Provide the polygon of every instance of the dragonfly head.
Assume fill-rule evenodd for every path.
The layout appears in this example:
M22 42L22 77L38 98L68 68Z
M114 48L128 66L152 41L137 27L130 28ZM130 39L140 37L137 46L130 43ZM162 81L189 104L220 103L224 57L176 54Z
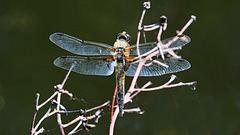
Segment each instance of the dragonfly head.
M117 40L124 40L128 42L129 42L131 37L129 36L131 35L127 34L124 30L122 33L118 33L116 37Z

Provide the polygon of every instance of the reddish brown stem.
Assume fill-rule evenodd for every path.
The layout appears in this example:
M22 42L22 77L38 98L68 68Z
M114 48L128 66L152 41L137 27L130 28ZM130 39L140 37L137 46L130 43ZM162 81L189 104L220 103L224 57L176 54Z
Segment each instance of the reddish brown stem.
M114 107L115 99L117 91L117 87L116 85L114 92L111 106L111 110L110 119L110 124L112 122L113 114Z
M62 135L65 135L65 133L61 124L59 123L60 130Z

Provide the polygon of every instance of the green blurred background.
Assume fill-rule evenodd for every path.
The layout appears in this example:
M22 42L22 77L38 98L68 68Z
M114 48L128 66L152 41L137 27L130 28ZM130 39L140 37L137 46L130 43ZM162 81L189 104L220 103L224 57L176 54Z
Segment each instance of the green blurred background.
M208 0L195 1L191 0L151 0L151 9L147 11L143 24L149 24L157 22L160 16L164 15L168 17L168 29L163 34L163 38L174 36L176 30L181 29L190 18L192 14L197 16L197 21L193 23L185 33L191 37L192 41L179 53L192 64L192 68L183 72L177 73L178 78L176 82L199 81L195 92L191 87L181 87L146 93L142 93L134 99L133 103L125 108L140 107L146 112L142 115L136 114L125 114L123 118L118 118L115 128L115 134L142 135L240 135L240 90L238 84L240 73L239 46L240 0L230 0L226 1ZM41 93L40 102L45 99L53 93L53 86L61 82L67 72L54 66L52 61L59 56L70 54L49 41L48 36L55 32L63 32L82 39L112 44L114 43L116 34L125 30L132 36L131 44L135 44L136 40L138 22L142 11L142 1L137 0L105 1L89 0L85 1L81 0L30 0L20 1L9 0L1 1L0 10L0 104L0 135L29 134L37 92ZM73 72L65 87L79 99L71 102L68 97L64 97L64 101L69 109L90 108L111 99L115 83L115 76L104 77L79 75ZM108 133L109 119L109 112L105 112L96 127L88 132L84 131L78 134L100 135ZM55 115L42 123L46 130L44 134L55 135L60 134ZM153 82L155 87L167 81L170 75L160 77L148 78L139 78L138 85L142 86L149 80ZM157 30L147 34L147 41L155 41ZM132 80L128 77L126 82L127 88ZM72 117L63 117L64 121L70 121ZM42 115L46 109L42 109L38 116Z

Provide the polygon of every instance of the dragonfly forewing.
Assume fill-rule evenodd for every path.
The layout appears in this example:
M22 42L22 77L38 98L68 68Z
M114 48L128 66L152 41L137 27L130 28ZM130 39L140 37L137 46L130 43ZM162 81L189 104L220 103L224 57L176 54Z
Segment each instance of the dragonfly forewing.
M166 74L174 73L186 70L190 68L191 66L189 62L187 60L183 59L170 58L166 58L163 60L159 58L158 59L154 59L161 62L169 66L167 67L163 66L153 62L149 65L147 66L143 66L140 72L139 76L160 76ZM133 63L135 64L130 64L130 65L127 71L126 70L126 75L129 76L134 76L137 68L138 67L138 63Z
M179 36L177 40L170 45L169 48L182 47L187 44L191 41L190 37L186 35L181 35L183 36ZM151 42L147 43L139 44L139 48L140 54L143 54L151 50L155 47L156 47L156 42ZM137 55L137 47L136 45L132 45L131 47L130 45L130 55ZM170 38L168 38L161 41L163 42L161 43L166 44L174 38L176 37L172 37ZM160 53L157 55L161 55Z
M189 43L191 40L192 39L188 36L186 35L180 35L177 40L170 45L169 48L180 47L182 47ZM168 38L162 41L163 44L167 44L169 41L174 40L172 39L176 37L171 37L169 38Z
M100 55L112 55L112 54L114 51L113 47L107 44L100 43L89 41L85 41L74 37L63 33L54 33L49 37L50 41L51 41L58 46L72 53L79 55L85 55L89 56Z
M113 61L108 59L104 57L91 57L73 56L63 56L58 58L54 61L54 65L56 65L56 66L64 69L69 70L73 63L74 64L76 65L73 67L73 71L80 74L91 75L109 76L110 75L114 72L114 65Z

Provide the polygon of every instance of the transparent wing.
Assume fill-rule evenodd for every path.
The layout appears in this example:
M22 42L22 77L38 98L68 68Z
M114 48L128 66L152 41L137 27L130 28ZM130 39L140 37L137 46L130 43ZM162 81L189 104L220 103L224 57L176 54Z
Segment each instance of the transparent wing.
M168 65L169 67L167 68L156 63L152 63L151 65L147 66L143 66L139 75L140 76L160 76L166 74L178 72L186 70L190 68L191 67L190 63L186 60L182 59L170 58L165 58L165 60L163 60L159 58L160 59L155 59L157 60ZM134 76L137 68L138 67L138 63L134 63L136 64L131 64L127 71L126 70L126 75L129 76Z
M71 36L66 34L60 33L54 33L49 37L50 41L51 41L58 46L72 53L79 55L112 55L113 49L113 47L109 45L101 43L93 42L89 41L85 41Z
M77 64L73 67L73 71L80 74L91 75L95 75L106 76L110 75L114 72L114 68L113 61L111 60L107 60L107 58L105 57L90 57L72 56L63 56L56 59L55 58L54 65L56 66L64 69L69 70L73 63Z
M183 35L179 37L178 38L178 39L169 46L169 48L180 47L181 47L187 44L191 41L190 37L187 36L187 35ZM140 54L143 54L151 50L155 47L156 47L156 43L154 42L149 42L151 43L147 43L139 44L139 48ZM136 45L132 45L131 47L130 45L130 51L131 49L130 55L137 55L137 49L136 51L137 46ZM167 43L175 37L170 37L172 38L169 38L162 40L162 43L165 44ZM159 54L160 56L160 53Z

